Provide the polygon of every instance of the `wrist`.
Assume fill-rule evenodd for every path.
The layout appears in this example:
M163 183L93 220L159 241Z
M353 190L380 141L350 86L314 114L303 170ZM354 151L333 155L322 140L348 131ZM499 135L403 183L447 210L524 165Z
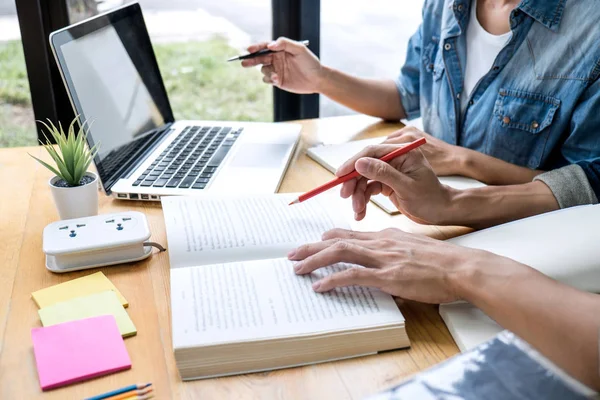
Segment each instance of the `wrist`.
M480 229L552 211L559 209L558 204L550 189L542 182L537 181L525 184L500 186L488 186L461 190L445 187L445 203L440 214L439 220L435 222L439 225L457 225Z
M438 218L434 221L432 221L434 225L446 226L451 225L461 225L461 221L464 220L462 215L464 207L463 204L465 195L463 190L459 190L443 184L444 192L442 197L444 200L442 207L437 207L438 213Z
M461 190L453 188L447 187L448 198L444 213L439 225L462 226L469 227L475 229L480 229L495 225L512 220L510 213L511 204L503 204L511 194L505 192L506 187L487 187L464 189Z
M315 92L320 94L327 95L331 81L332 77L336 71L328 66L320 65L319 71L317 75L316 83Z
M502 265L508 262L516 264L516 262L483 250L473 249L468 249L470 250L457 252L459 254L456 259L451 261L453 268L449 274L448 279L449 286L457 298L470 303L478 305L482 301L482 297L487 293L489 294L506 283L506 278L510 279L511 265ZM506 271L501 270L505 267Z
M449 287L453 292L455 297L468 302L480 308L503 300L506 293L515 286L516 282L524 282L533 276L539 273L532 268L511 259L478 249L470 249L466 251L459 251L460 255L453 263L454 267L448 275L447 280Z
M456 299L472 302L474 297L473 289L483 280L480 263L476 262L472 257L465 257L465 255L472 256L471 252L461 252L461 255L452 263L454 267L448 272L447 277L448 286Z
M476 170L475 165L476 157L477 153L469 149L460 146L456 146L456 150L451 160L452 165L456 175L462 176L469 177L473 178L473 171Z

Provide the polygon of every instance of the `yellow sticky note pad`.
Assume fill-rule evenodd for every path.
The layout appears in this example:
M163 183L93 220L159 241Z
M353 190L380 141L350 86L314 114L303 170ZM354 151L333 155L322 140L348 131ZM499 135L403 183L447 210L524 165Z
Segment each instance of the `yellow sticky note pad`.
M116 321L120 332L123 337L134 336L137 331L131 319L119 300L115 292L109 290L104 292L92 294L88 296L78 297L43 308L38 311L43 326L49 326L82 319L106 315L113 315Z
M59 284L48 288L42 289L32 293L32 297L40 309L57 303L66 301L73 298L85 296L110 290L114 291L118 297L123 307L128 307L128 302L109 279L102 273L102 272L98 272L93 274Z

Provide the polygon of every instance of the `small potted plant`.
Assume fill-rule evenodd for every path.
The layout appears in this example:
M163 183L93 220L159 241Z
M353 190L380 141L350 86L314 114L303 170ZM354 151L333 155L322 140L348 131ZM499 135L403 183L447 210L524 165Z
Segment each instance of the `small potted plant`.
M69 126L66 134L61 124L57 128L49 119L47 124L40 121L56 142L56 147L50 142L45 133L46 143L40 142L54 161L56 168L36 157L31 156L56 175L48 181L59 215L62 220L98 215L98 180L97 175L87 170L98 150L97 145L89 149L86 142L86 133L84 129L85 122L79 125L79 131L75 133L75 124L79 121L77 116Z

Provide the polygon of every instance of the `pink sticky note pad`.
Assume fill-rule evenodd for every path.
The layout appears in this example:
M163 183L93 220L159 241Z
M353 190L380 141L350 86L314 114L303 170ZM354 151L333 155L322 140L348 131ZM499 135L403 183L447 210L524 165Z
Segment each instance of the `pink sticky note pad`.
M131 368L131 361L115 319L112 315L96 317L78 320L42 328L34 328L31 332L39 379L42 390L50 389Z

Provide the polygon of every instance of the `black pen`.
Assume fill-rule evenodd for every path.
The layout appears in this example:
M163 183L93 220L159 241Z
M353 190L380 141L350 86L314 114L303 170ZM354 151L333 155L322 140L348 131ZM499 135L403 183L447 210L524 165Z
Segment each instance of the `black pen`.
M264 55L275 53L277 52L266 48L254 53L250 53L245 55L236 56L231 58L227 60L229 62L239 60L251 59L257 57ZM300 43L306 46L310 45L309 44L309 40L302 40L304 41L300 41Z

